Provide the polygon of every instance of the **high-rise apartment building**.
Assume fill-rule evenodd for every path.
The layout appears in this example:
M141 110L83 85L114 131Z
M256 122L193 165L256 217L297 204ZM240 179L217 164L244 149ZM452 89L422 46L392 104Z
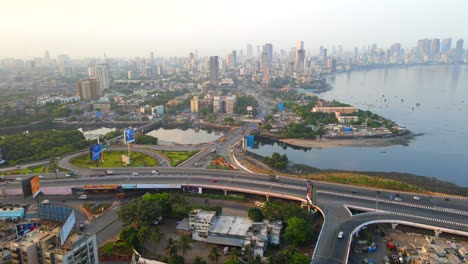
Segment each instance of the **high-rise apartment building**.
M464 50L463 45L464 47L464 40L462 39L458 39L456 43L455 54L455 61L462 61L463 57Z
M60 228L58 228L51 231L47 231L39 229L33 231L22 237L10 242L10 248L12 252L12 263L35 264L51 264L55 263L70 264L99 264L97 249L96 235L87 235L71 234L63 246L59 247L56 245L58 244Z
M96 64L94 68L94 77L96 80L97 88L97 92L98 96L102 96L104 92L105 89L109 89L110 87L109 64Z
M247 55L247 59L251 59L253 55L252 52L253 54L253 48L251 44L247 44L247 48L246 50L247 54L245 55Z
M327 64L328 57L326 56L328 56L327 53L327 49L325 49L327 48L323 49L323 53L322 62L324 65Z
M43 64L45 65L49 65L50 63L50 55L49 51L45 51L43 58Z
M450 38L445 38L447 39L443 39L441 43L441 53L444 54L448 54L450 52L452 44L450 43L452 43L452 39Z
M210 84L214 86L217 86L219 81L218 78L219 67L219 63L218 56L211 56L209 62L209 76Z
M263 53L265 53L265 62L264 62L266 66L270 67L272 65L273 57L273 45L271 43L267 43L263 46L262 59L262 63L263 61Z
M98 95L96 79L92 78L87 78L89 79L84 79L77 82L76 86L77 90L77 94L80 98L82 100L98 99L101 95Z
M440 39L436 39L438 38L432 40L431 48L431 52L432 56L437 56L440 52Z
M304 70L305 53L304 46L304 42L302 41L298 41L297 43L296 50L296 54L295 59L297 72L300 72Z

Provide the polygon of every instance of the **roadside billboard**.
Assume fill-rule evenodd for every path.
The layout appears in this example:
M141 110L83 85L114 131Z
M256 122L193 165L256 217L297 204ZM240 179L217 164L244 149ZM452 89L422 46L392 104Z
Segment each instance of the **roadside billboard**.
M180 189L181 187L181 185L179 184L137 184L137 189Z
M3 146L0 146L0 165L4 163L5 163L5 151Z
M31 178L31 191L33 198L33 199L41 192L40 188L39 177L40 176L36 175Z
M61 245L63 246L66 240L73 229L76 223L75 212L73 209L70 214L64 224L60 230L60 237Z
M114 190L118 189L119 186L115 184L101 184L99 185L84 185L84 190Z
M248 147L252 148L254 145L254 135L248 135L244 138L246 138L246 143L247 147Z
M33 196L34 199L40 192L39 180L39 176L37 175L27 178L24 178L21 182L24 199L25 198L32 196Z
M33 222L29 223L21 223L16 225L16 238L22 237L24 235L36 229L37 229L37 224L36 222Z
M101 145L99 144L95 144L90 147L90 156L92 161L99 160L97 159L101 158L101 152L102 154Z
M124 141L126 144L133 143L135 140L134 130L133 128L129 128L124 130Z

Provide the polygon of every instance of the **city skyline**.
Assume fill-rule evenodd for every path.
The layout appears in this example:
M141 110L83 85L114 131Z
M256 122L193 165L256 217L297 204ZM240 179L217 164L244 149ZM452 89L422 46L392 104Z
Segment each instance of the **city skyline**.
M254 2L241 1L234 3L210 1L193 2L181 0L166 3L120 1L116 3L110 1L69 3L65 6L59 1L50 0L41 2L23 1L5 4L0 12L0 31L4 37L0 52L0 58L30 58L40 56L48 49L53 56L61 53L72 54L74 58L102 56L105 52L109 57L131 57L146 56L153 50L155 56L185 56L191 51L197 50L200 56L224 56L233 50L245 49L247 43L251 43L254 47L272 42L276 50L293 48L298 40L304 41L307 52L316 53L320 46L328 47L329 52L333 45L341 45L347 51L376 43L380 47L388 47L396 42L401 43L402 47L414 47L417 40L439 38L466 39L468 20L464 15L464 10L468 10L468 3L460 1L439 2L435 1L412 1L408 3L403 1L381 1L378 6L373 6L371 1L338 1L314 3L303 1L296 1L280 4L262 1Z

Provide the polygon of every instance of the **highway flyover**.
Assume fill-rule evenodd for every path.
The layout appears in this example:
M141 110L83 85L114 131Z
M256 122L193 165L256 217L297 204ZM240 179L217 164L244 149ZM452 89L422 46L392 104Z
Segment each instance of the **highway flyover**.
M386 197L392 193L384 191L378 193L374 190L365 188L350 188L349 186L319 182L313 182L318 190L318 208L323 212L325 219L312 262L322 264L346 263L352 232L361 225L371 221L382 221L390 222L403 221L414 224L423 225L434 230L465 232L460 234L468 234L468 204L464 198L451 197L447 202L444 197L419 196L420 200L416 201L412 199L414 194L400 192L401 202L391 201ZM116 169L117 175L102 177L89 177L96 174L96 169L85 169L81 178L50 180L42 180L41 187L81 187L86 184L126 184L149 183L186 185L207 188L249 193L260 195L300 201L305 201L306 189L305 180L281 177L279 182L272 181L271 176L235 171L213 170L190 168L168 168L159 168L160 175L151 175L150 170L155 168L138 168L137 172L148 176L131 176L135 168ZM357 207L374 213L366 213L352 216L347 206ZM2 187L8 189L17 189L21 187L18 183L11 183ZM348 239L338 239L336 234L342 230Z

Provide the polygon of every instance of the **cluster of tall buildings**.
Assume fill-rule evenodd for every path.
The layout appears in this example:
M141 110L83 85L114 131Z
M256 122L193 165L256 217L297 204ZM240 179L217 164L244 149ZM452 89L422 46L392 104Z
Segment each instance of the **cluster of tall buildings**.
M104 94L104 90L109 89L110 87L109 65L106 63L102 64L97 64L89 67L88 72L89 78L83 79L77 82L76 86L77 88L77 93L79 97L83 100L98 99Z
M191 101L191 112L198 112L203 108L207 109L211 112L216 113L221 113L234 114L235 108L237 105L237 97L234 95L227 96L207 95L202 98L197 97L199 96L194 96Z
M462 61L463 57L464 49L463 47L464 43L463 39L458 39L454 49L452 49L452 38L441 39L436 38L434 39L423 39L418 41L417 46L417 51L418 59L422 61L428 61L440 58L444 56L447 56L451 58L452 62L458 62Z

